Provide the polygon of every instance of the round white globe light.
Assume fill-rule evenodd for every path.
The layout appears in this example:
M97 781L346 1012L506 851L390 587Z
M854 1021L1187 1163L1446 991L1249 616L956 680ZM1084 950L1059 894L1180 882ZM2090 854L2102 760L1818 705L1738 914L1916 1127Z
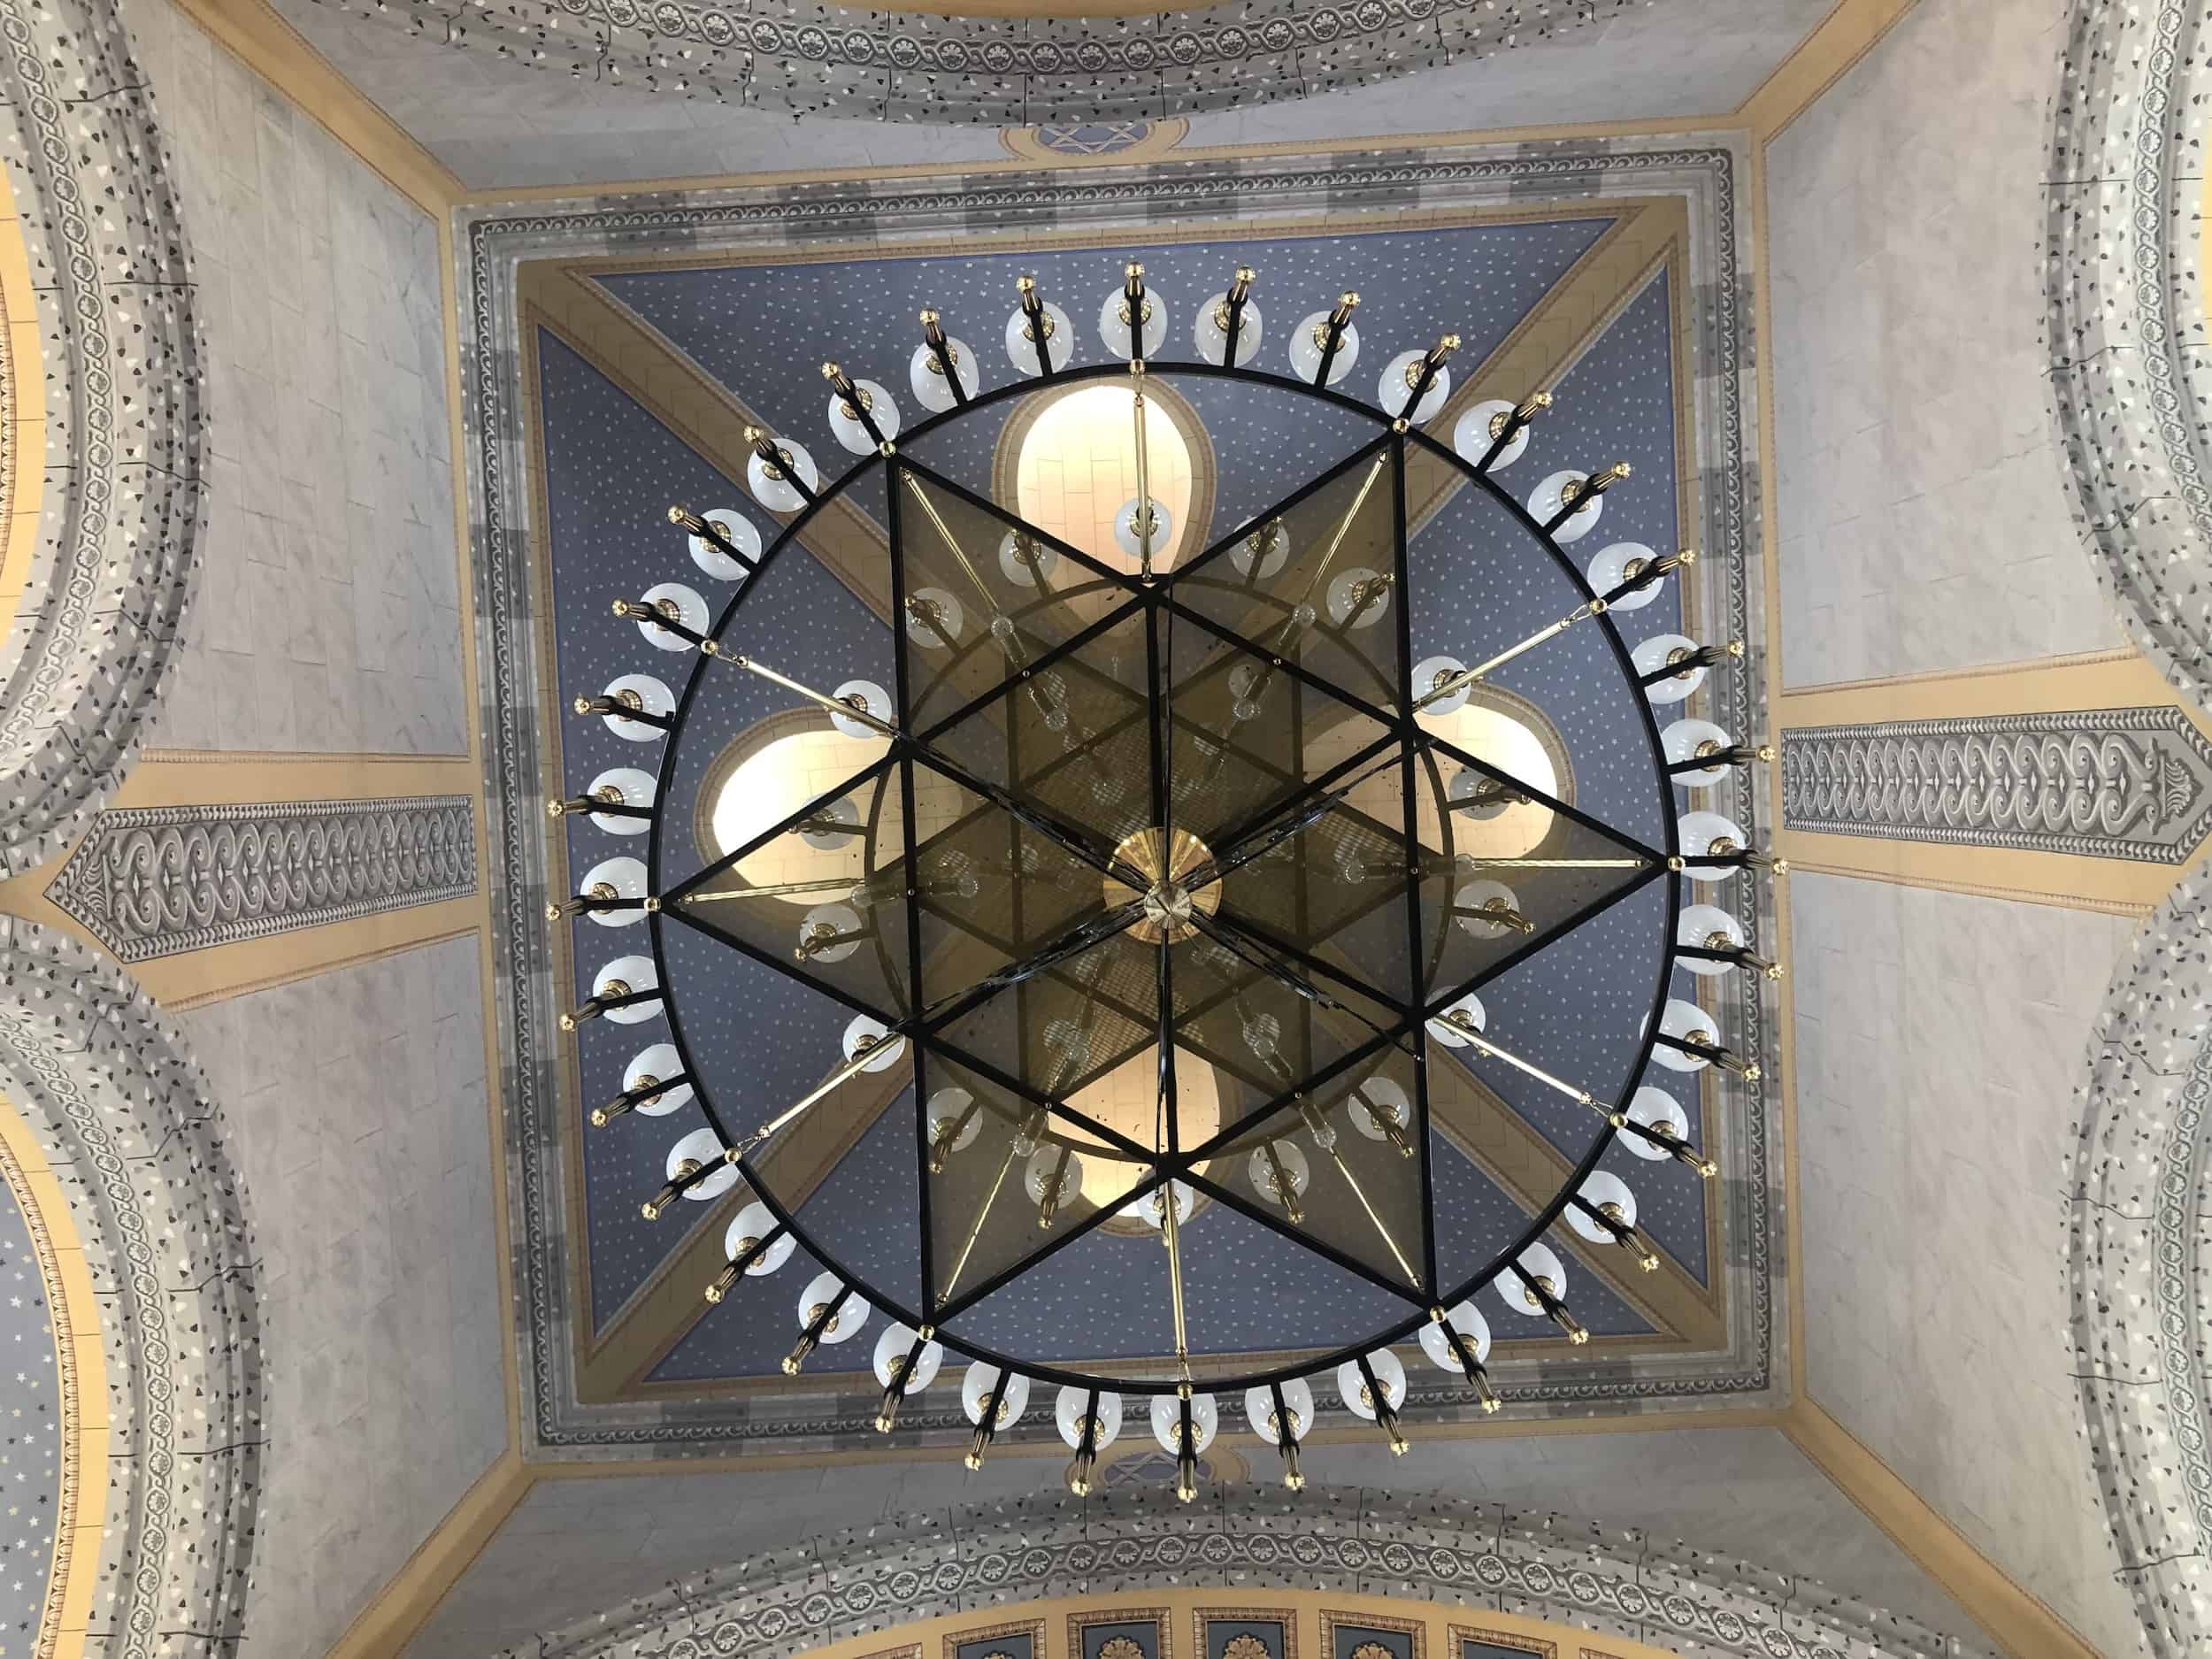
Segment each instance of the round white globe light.
M818 490L819 472L809 452L795 439L778 438L771 440L779 454L778 476L770 476L766 462L757 451L749 457L747 471L748 486L755 498L772 511L781 513L795 512L805 504L805 496L790 481L795 477L808 493Z
M749 521L732 509L716 508L699 515L716 528L750 564L757 565L762 546L758 531ZM738 580L749 573L748 568L703 535L692 534L687 537L690 554L699 570L719 580Z
M705 634L711 620L703 597L694 588L680 583L663 582L648 588L641 598L650 608L696 634ZM640 618L635 626L648 642L661 649L679 653L693 649L693 641L662 626L649 618Z
M1294 330L1288 344L1288 356L1294 376L1310 384L1319 372L1323 356L1322 342L1325 339L1331 313L1325 311L1310 313ZM1330 360L1325 384L1333 387L1345 379L1354 368L1359 354L1359 334L1356 324L1347 323L1341 333L1337 350Z
M1661 733L1663 751L1671 765L1696 759L1701 748L1711 744L1713 752L1732 748L1732 741L1724 729L1711 721L1686 718L1671 722ZM1717 763L1710 766L1671 774L1674 784L1693 787L1707 787L1722 781L1729 768Z
M1502 431L1516 405L1506 400L1493 399L1481 401L1466 410L1455 422L1452 440L1455 451L1463 459L1478 465ZM1501 449L1489 469L1494 472L1512 465L1526 451L1533 426L1525 424Z
M1169 307L1164 295L1148 287L1135 331L1139 339L1138 349L1132 351L1132 322L1125 314L1125 295L1119 286L1108 293L1098 313L1100 337L1110 355L1125 359L1139 357L1149 358L1157 353L1165 339Z
M1015 371L1026 378L1041 375L1038 345L1032 334L1032 323L1027 312L1018 307L1009 317L1004 332L1004 346ZM1073 357L1074 332L1067 313L1057 304L1048 300L1042 303L1046 327L1045 355L1054 373L1065 367Z
M1438 1369L1455 1373L1462 1372L1461 1363L1454 1353L1444 1329L1445 1323L1466 1338L1472 1348L1477 1363L1485 1363L1490 1351L1491 1335L1487 1324L1471 1302L1462 1301L1448 1310L1443 1324L1432 1320L1422 1327L1418 1337L1424 1353Z
M1642 573L1658 557L1651 548L1642 543L1625 541L1609 544L1594 555L1586 569L1590 587L1601 596L1609 594L1622 584ZM1615 612L1639 610L1653 603L1659 595L1663 582L1654 581L1611 600L1609 609Z
M1271 1445L1280 1445L1282 1437L1273 1392L1268 1386L1256 1386L1247 1390L1242 1404L1251 1431ZM1314 1400L1310 1386L1304 1379L1292 1379L1278 1385L1288 1417L1292 1439L1303 1440L1314 1423Z
M663 680L644 674L626 674L611 680L603 695L611 699L621 699L627 694L634 695L641 712L664 717L673 713L674 695ZM601 716L605 728L617 736L634 742L652 742L666 735L663 727L627 718L618 712Z
M591 867L586 873L578 891L590 895L595 888L611 888L615 897L640 901L646 895L647 872L643 863L627 856L607 859ZM611 927L631 926L643 918L641 905L615 910L594 910L582 912L599 926Z
M1229 297L1225 291L1210 296L1199 309L1194 323L1194 340L1200 360L1219 365L1227 362L1228 338L1224 321ZM1233 366L1248 365L1259 350L1263 332L1263 322L1258 304L1247 297L1239 318Z
M683 1190L682 1198L700 1203L722 1195L737 1183L740 1171L726 1161L722 1146L711 1127L701 1127L683 1135L671 1147L665 1160L664 1175L671 1181L677 1179L683 1164L691 1161L708 1166L708 1172Z
M1678 653L1694 653L1698 648L1695 641L1680 634L1664 634L1649 637L1637 644L1631 652L1632 661L1639 675L1655 673L1668 667L1671 659ZM1671 704L1686 700L1703 684L1708 670L1701 664L1656 680L1644 687L1646 697L1654 704Z
M872 681L856 679L846 681L835 688L833 695L841 704L857 701L864 710L880 720L890 722L893 717L891 698L885 688ZM859 738L880 737L882 733L875 727L857 718L852 713L832 710L829 716L833 727L844 735Z
M1426 422L1440 411L1449 394L1451 380L1448 365L1439 365L1417 403L1408 406L1427 353L1417 349L1398 353L1386 363L1379 379L1377 404L1393 417L1406 419L1417 426Z
M629 955L615 958L603 966L595 977L592 995L596 998L613 995L612 987L618 983L626 987L631 994L655 992L659 985L657 970L651 957L641 955ZM608 1010L603 1017L611 1023L626 1025L639 1023L652 1018L661 1011L658 1001L649 1001Z
M1686 1113L1674 1097L1656 1087L1645 1086L1636 1089L1625 1114L1631 1121L1688 1143L1689 1124ZM1632 1155L1648 1161L1665 1161L1673 1155L1638 1135L1624 1134L1618 1138Z
M734 1259L750 1247L747 1241L765 1239L777 1229L777 1220L765 1204L756 1200L741 1208L725 1231L724 1244L725 1261ZM743 1271L748 1278L771 1275L788 1261L796 1249L796 1235L786 1229Z
M918 403L932 412L941 413L954 407L957 400L954 388L934 351L926 343L917 348L910 361L910 385ZM972 399L979 388L973 355L965 342L955 337L947 337L947 346L960 393Z
M877 453L879 441L870 434L866 426L848 411L844 398L833 390L828 403L828 425L841 447L856 456ZM896 436L902 420L897 405L886 388L872 380L856 379L852 382L862 401L864 411L887 442Z
M1447 1046L1455 1048L1469 1046L1470 1035L1452 1021L1449 1016L1461 1015L1467 1017L1478 1032L1486 1029L1486 1013L1478 996L1471 993L1456 1000L1427 1022L1427 1028L1431 1034Z
M624 1073L624 1092L630 1093L647 1086L647 1078L661 1081L677 1077L686 1071L684 1061L673 1044L661 1041L642 1050L630 1061ZM688 1082L678 1082L661 1088L656 1097L640 1103L634 1110L641 1116L657 1117L671 1115L693 1099L693 1087Z
M1100 1390L1094 1409L1090 1407L1091 1391L1079 1386L1062 1387L1056 1399L1055 1419L1062 1440L1071 1450L1079 1447L1082 1439L1083 1419L1087 1415L1094 1416L1099 1425L1094 1443L1094 1448L1102 1450L1118 1438L1122 1424L1122 1400L1118 1391Z

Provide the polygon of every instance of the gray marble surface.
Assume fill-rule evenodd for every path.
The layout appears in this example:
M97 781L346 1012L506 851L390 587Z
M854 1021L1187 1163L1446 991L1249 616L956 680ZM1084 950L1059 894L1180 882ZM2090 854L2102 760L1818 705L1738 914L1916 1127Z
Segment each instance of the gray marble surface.
M469 935L189 1010L176 1018L227 1115L227 1141L250 1199L260 1269L267 1425L262 1515L241 1659L288 1659L324 1651L506 1446L497 1254L492 1216L478 943Z
M973 1477L951 1462L887 1462L826 1468L549 1481L536 1486L407 1650L406 1659L475 1659L690 1575L816 1532L867 1525L885 1517L1005 1498L1048 1497L1056 1485L1059 1459L998 1455ZM1776 1571L1818 1578L1832 1588L1974 1640L1972 1621L1775 1431L1718 1430L1423 1442L1417 1458L1396 1459L1381 1444L1314 1446L1304 1460L1314 1487L1365 1487L1591 1516L1725 1555L1743 1555ZM1272 1482L1271 1452L1241 1446L1261 1479Z
M1006 157L995 127L795 118L626 86L600 85L425 42L317 0L275 0L278 9L332 62L471 187L592 184L736 173L1001 160ZM1194 117L1185 146L1323 142L1354 137L1731 112L1826 12L1831 0L1665 0L1663 6L1636 6L1496 56L1424 72L1415 80Z
M205 333L210 472L201 588L152 743L171 748L441 754L465 753L470 698L464 687L437 235L432 221L164 0L126 0L123 10L157 96L172 146Z
M2065 467L2047 410L2048 354L2041 341L2042 163L2062 33L2057 7L1924 0L1769 148L1768 170L1784 683L1806 686L2102 649L2122 643L2119 624L2099 590L2065 497Z
M2091 1478L2068 1348L2070 1305L2062 1274L2077 1086L2108 982L2134 930L2131 918L1802 872L1791 878L1800 1171L1809 1393L1984 1552L2114 1659L2139 1653L2139 1632Z

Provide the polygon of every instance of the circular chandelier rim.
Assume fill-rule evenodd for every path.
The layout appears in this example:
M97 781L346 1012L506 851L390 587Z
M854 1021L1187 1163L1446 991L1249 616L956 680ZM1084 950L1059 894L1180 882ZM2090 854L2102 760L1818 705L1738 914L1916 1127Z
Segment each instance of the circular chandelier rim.
M1254 383L1323 401L1383 427L1383 436L1347 451L1351 457L1382 451L1392 436L1429 454L1480 488L1547 552L1586 603L1598 598L1584 573L1537 519L1500 481L1417 426L1348 394L1271 371L1201 361L1143 359L1141 375L1130 361L1076 365L987 388L918 422L884 449L860 457L792 515L717 615L709 637L720 639L780 554L857 480L880 466L888 478L908 444L990 405L1086 380L1134 382L1179 375ZM1262 1370L1214 1377L1210 1371L1234 1356L1194 1354L1190 1383L1204 1391L1233 1394L1325 1374L1357 1358L1409 1340L1438 1315L1496 1283L1531 1246L1541 1242L1620 1133L1602 1118L1590 1144L1562 1185L1517 1235L1476 1272L1431 1296L1394 1289L1416 1310L1349 1345ZM748 1190L805 1251L870 1307L965 1358L1052 1386L1148 1396L1176 1394L1185 1384L1179 1376L1112 1376L1019 1358L944 1328L854 1272L820 1245L761 1177L749 1155L733 1164ZM1681 852L1676 808L1655 709L1637 689L1637 671L1609 609L1593 615L1631 692L1645 734L1660 795L1663 865L1651 879L1664 883L1666 914L1655 994L1622 1093L1632 1093L1650 1069L1677 963L1681 884L1670 866ZM691 1052L664 942L667 915L657 910L644 917L671 1041L687 1062ZM1143 583L1048 536L1126 594L1108 619L1161 601L1185 565ZM669 767L710 660L693 652L688 675L674 703L660 767ZM1471 988L1464 983L1415 1006L1420 1018L1404 1020L1384 1034L1393 1039L1425 1031L1426 1021ZM1152 1173L1127 1195L1133 1202L1178 1179L1205 1190L1206 1179L1181 1168L1162 1171L1156 1154ZM695 1071L691 1085L703 1116L726 1148L736 1143L714 1105L708 1078ZM648 891L661 892L664 821L657 816L648 836ZM859 1013L877 1013L833 987L801 981ZM1645 885L1639 882L1577 923L1571 932ZM1519 963L1517 955L1483 977L1485 985ZM1402 711L1393 720L1394 731L1415 729L1413 717ZM1164 1358L1124 1363L1169 1369L1177 1362ZM1428 1064L1425 1044L1411 1056L1417 1068ZM1315 476L1324 479L1347 464L1339 461ZM1337 1062L1332 1071L1358 1064L1357 1057ZM1220 538L1192 561L1222 548ZM927 1042L926 1030L906 1040Z

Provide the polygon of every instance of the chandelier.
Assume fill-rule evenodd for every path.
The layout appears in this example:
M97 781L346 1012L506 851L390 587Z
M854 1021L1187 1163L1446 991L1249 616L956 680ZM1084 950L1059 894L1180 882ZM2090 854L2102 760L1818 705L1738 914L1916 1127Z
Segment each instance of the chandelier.
M621 1091L589 1111L595 1134L674 1134L645 1219L728 1197L724 1267L702 1291L714 1305L804 1252L822 1268L799 1291L787 1373L873 1324L882 1432L956 1355L972 1467L1045 1386L1079 1494L1139 1401L1187 1500L1229 1401L1296 1486L1320 1382L1401 1451L1411 1348L1497 1410L1485 1305L1586 1342L1553 1228L1651 1270L1660 1263L1608 1149L1715 1173L1664 1074L1758 1076L1695 996L1699 982L1740 970L1778 978L1725 902L1745 869L1781 868L1703 799L1737 768L1771 758L1685 706L1742 651L1632 622L1696 556L1619 541L1578 557L1627 465L1507 483L1552 398L1450 402L1452 335L1383 363L1371 403L1341 390L1362 357L1354 292L1287 330L1286 373L1256 366L1264 331L1248 268L1194 311L1188 360L1163 360L1171 306L1133 263L1097 310L1106 361L1079 365L1071 318L1024 277L1002 338L1013 378L987 389L979 355L926 309L905 383L926 416L909 426L887 387L825 363L829 433L856 461L830 483L797 438L748 428L749 493L781 526L770 540L741 511L670 509L697 570L731 596L671 580L614 601L653 663L574 703L649 762L603 771L551 815L588 821L596 858L548 919L574 918L578 963L603 959L562 1029L629 1052ZM1477 1272L1440 1271L1429 1080L1444 1065L1507 1076L1578 1113L1591 1137L1565 1185ZM1624 1069L1491 1018L1483 988L1647 887L1659 933ZM1592 646L1589 694L1620 712L1641 834L1577 807L1562 779L1468 725L1502 672L1567 638ZM918 1293L858 1270L810 1223L778 1151L803 1133L845 1146L886 1110L911 1129L912 1186L889 1203L918 1240ZM856 661L828 660L809 629L755 625L786 565L841 511L879 536L877 626ZM1266 1354L1210 1333L1235 1239L1289 1251L1361 1293ZM1198 490L1187 452L1166 453L1163 407L1224 390L1313 432L1332 459L1248 453L1238 489ZM726 845L701 833L706 779L765 707L810 746L772 812ZM1081 393L1068 426L1132 464L1058 479L1055 507L979 458L1046 403ZM1159 1351L1114 1360L1083 1299L1109 1278L1161 1281ZM804 985L822 1018L706 1041L738 968ZM1052 1299L1065 1337L1054 1353L1010 1348L988 1310L1022 1288ZM1490 570L1553 609L1511 640L1480 640ZM764 1100L756 1056L774 1054L819 1081ZM1422 541L1442 545L1449 584L1416 576Z

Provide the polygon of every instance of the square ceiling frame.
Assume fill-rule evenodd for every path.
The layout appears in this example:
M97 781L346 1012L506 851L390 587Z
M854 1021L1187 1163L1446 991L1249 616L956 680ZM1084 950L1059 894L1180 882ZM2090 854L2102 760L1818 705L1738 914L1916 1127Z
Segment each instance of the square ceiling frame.
M865 1375L695 1385L643 1382L673 1341L641 1355L592 1338L581 1231L580 1113L570 1054L555 1035L560 987L573 979L566 932L543 921L540 895L568 873L542 804L561 777L544 564L544 484L534 368L536 326L572 327L559 303L591 274L678 265L795 263L1047 245L1061 247L1407 228L1409 222L1486 224L1663 211L1677 239L1663 259L1673 282L1678 515L1685 539L1706 553L1682 594L1688 631L1747 641L1744 672L1715 679L1714 719L1740 733L1765 729L1750 234L1739 188L1747 160L1732 134L1672 142L1594 140L1093 169L1063 180L986 175L852 181L461 211L454 241L463 334L465 463L480 630L479 691L488 730L488 808L495 859L494 952L506 1125L506 1216L526 1450L600 1457L831 1454L885 1447L872 1428L878 1393ZM1787 1351L1779 1036L1771 987L1741 974L1721 1016L1730 1045L1764 1066L1763 1089L1721 1088L1705 1074L1703 1126L1724 1171L1709 1194L1708 1279L1721 1286L1719 1329L1698 1347L1653 1353L1651 1338L1601 1339L1577 1353L1563 1343L1515 1342L1501 1367L1516 1417L1578 1417L1779 1406L1786 1401ZM705 428L727 424L728 395L696 369L664 420L703 456ZM1475 1419L1476 1407L1440 1373L1417 1372L1409 1419ZM698 1299L695 1283L664 1270L625 1306ZM1746 872L1733 901L1773 937L1773 894ZM954 1407L902 1420L928 1441L966 1433ZM1767 816L1763 790L1737 787L1728 807L1758 840ZM1591 342L1618 311L1551 321Z

